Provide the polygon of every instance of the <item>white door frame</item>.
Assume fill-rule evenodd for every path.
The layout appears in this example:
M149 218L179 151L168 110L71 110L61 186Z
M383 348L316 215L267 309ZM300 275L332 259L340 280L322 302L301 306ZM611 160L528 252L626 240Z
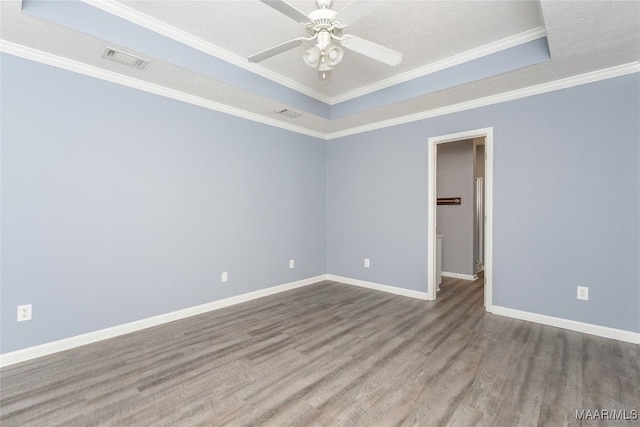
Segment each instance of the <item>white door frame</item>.
M492 306L493 234L492 220L493 200L493 127L479 129L428 138L428 261L427 265L428 271L428 280L427 299L436 300L436 228L437 196L436 192L437 166L436 145L438 144L481 137L485 137L485 153L486 157L485 164L485 211L484 274L485 280L484 293L485 297L484 304L487 312L492 312Z

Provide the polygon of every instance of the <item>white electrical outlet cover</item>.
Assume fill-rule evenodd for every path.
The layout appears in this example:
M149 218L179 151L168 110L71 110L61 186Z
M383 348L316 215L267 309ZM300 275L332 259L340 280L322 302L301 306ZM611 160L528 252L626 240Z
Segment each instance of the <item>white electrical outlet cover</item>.
M221 275L221 281L223 282L227 282L228 280L228 274L227 272L223 272Z
M588 300L589 298L588 287L578 286L577 289L577 299L584 300Z
M289 268L291 269L295 268L295 261L296 260L292 259L290 260L289 261Z
M32 318L32 306L33 305L30 304L26 305L22 305L17 307L17 321L24 321L31 320Z
M365 268L369 268L370 266L370 259L364 259L364 266Z

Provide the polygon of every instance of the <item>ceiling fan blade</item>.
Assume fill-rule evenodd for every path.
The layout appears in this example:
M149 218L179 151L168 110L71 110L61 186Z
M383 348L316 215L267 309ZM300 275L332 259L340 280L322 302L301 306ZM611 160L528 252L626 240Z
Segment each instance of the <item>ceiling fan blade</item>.
M283 0L260 0L260 1L296 21L302 24L310 23L310 19L303 13L288 3Z
M341 43L344 47L367 56L391 66L397 66L402 60L403 55L402 53L364 39L350 35L344 35L341 39Z
M338 12L336 16L336 19L341 25L346 26L350 25L362 17L370 13L379 8L383 3L379 1L370 1L354 0Z
M286 42L263 51L253 55L248 58L248 62L259 62L263 60L289 50L296 47L303 45L313 39L309 39L301 37Z

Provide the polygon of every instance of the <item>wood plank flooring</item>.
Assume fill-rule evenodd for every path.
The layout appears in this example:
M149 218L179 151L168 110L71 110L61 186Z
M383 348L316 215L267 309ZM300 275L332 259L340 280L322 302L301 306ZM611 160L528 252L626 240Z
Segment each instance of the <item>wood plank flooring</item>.
M105 425L138 426L206 426L365 425L369 426L582 425L576 418L576 409L640 410L640 346L488 314L483 310L483 284L447 278L436 302L427 302L333 282L324 282L12 366L0 370L0 424L4 426L82 426ZM637 425L637 421L589 421L585 425Z

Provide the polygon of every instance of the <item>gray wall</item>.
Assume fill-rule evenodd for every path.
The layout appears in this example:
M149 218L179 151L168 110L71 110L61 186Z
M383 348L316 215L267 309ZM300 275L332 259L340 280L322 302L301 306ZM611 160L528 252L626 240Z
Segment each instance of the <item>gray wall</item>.
M2 194L1 353L7 352L325 273L326 269L325 203L326 191L324 141L281 130L4 54L2 58ZM16 305L33 303L33 321L16 323ZM229 272L229 283L220 284L221 271ZM288 259L296 258L296 269L288 269Z
M429 137L493 126L494 130L494 305L633 331L640 331L639 223L640 209L639 151L640 141L640 80L637 73L626 76L485 107L332 140L327 145L328 210L327 214L328 264L329 273L421 291L427 291L427 141ZM577 285L590 286L590 301L576 300ZM361 258L371 256L371 269L363 269Z
M633 331L640 331L640 130L638 126L640 81L637 74L325 142L2 54L1 205L2 220L0 306L0 349L3 353L323 273L330 273L426 292L427 273L427 137L494 126L494 304L502 306ZM33 321L15 323L17 304L33 303ZM576 301L576 285L590 286L590 302ZM220 284L220 271L230 272L230 283ZM361 267L364 257L372 258L371 269ZM296 269L288 270L287 259L296 258Z
M461 205L437 205L437 233L443 235L442 244L442 272L470 275L474 275L474 229L475 209L474 198L475 194L474 175L474 154L473 139L468 140L437 144L437 197L461 197Z

